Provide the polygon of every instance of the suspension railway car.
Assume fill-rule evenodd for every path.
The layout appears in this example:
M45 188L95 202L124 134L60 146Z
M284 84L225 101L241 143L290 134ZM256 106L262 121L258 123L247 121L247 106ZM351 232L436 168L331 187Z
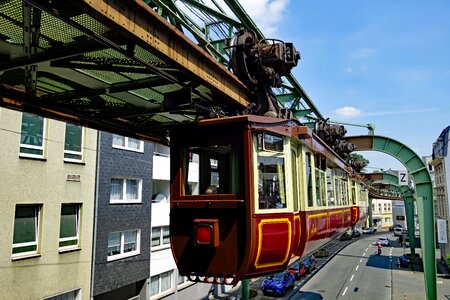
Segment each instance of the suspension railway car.
M170 133L171 143L171 196L170 227L172 251L181 275L189 276L189 280L225 284L235 284L240 280L283 270L292 262L315 251L333 238L365 218L367 211L367 193L359 179L351 174L351 168L312 132L308 127L301 125L296 121L248 115L206 120L173 128Z

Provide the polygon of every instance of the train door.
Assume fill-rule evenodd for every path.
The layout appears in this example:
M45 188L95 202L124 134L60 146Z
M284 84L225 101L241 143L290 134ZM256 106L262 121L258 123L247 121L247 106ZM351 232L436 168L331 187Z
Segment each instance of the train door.
M268 132L255 132L254 137L254 190L255 196L254 202L255 212L253 220L253 228L255 228L255 237L254 244L257 245L254 263L255 272L270 271L276 271L286 267L291 257L295 241L293 238L293 208L294 210L293 198L290 141L288 137L283 136Z

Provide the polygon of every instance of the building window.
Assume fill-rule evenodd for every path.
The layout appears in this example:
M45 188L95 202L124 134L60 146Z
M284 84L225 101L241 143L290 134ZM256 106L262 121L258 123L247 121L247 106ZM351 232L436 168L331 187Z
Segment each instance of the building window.
M108 238L108 261L119 259L136 255L140 254L140 230L128 230L130 231L116 232L109 233Z
M169 226L159 226L157 227L152 227L151 247L157 247L167 245L171 244L170 243L170 239Z
M189 281L189 280L186 276L182 276L178 274L177 276L177 280L178 288L183 288L187 286L187 285L191 285L195 283L191 281Z
M142 202L141 196L142 190L142 181L139 179L129 179L111 178L111 188L110 203L138 203Z
M143 152L143 141L141 141L137 139L126 137L119 135L113 134L113 139L112 146L115 148L139 152Z
M64 153L64 160L72 162L81 162L83 158L83 127L76 125L67 123L66 126L65 136Z
M44 157L45 137L45 120L43 117L33 114L23 113L22 116L21 134L20 149L20 156L25 157L31 157L42 158Z
M173 271L172 269L171 271L165 272L151 277L151 296L150 294L151 299L155 299L161 296L173 291L172 281Z
M21 256L31 254L37 254L38 252L39 229L40 215L41 205L17 205L16 207L14 225L13 242L13 246L12 253L13 257Z
M62 204L61 209L60 231L59 242L59 247L63 249L78 247L79 245L79 236L80 214L80 204Z

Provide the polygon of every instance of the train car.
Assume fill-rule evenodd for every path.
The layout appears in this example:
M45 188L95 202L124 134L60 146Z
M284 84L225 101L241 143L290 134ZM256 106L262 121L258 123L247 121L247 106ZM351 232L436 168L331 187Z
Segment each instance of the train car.
M180 274L194 281L234 285L240 280L283 270L292 262L313 252L363 218L367 203L361 197L359 179L352 177L352 169L307 127L294 120L281 119L250 115L204 120L175 127L170 130L171 150L171 168L170 231L172 251Z

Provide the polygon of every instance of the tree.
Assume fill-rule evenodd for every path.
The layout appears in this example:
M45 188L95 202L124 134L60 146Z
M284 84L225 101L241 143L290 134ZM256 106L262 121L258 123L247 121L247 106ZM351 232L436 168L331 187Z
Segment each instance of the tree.
M364 158L362 155L354 153L351 153L350 156L351 158L350 163L354 170L359 173L370 163L368 159Z

